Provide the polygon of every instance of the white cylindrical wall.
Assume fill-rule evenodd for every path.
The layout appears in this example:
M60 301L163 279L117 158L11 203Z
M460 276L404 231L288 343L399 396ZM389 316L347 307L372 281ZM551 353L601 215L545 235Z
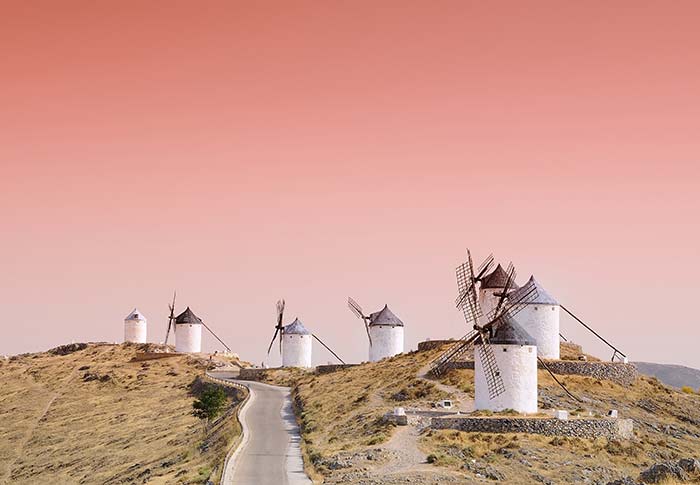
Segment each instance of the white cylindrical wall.
M560 308L558 305L536 304L528 304L523 307L514 317L516 321L535 341L539 357L547 359L560 359Z
M295 367L308 368L312 367L312 335L308 334L282 334L282 367Z
M489 391L480 356L483 348L480 344L475 347L475 409L482 410L500 411L511 409L521 413L537 413L537 350L535 346L525 345L510 345L492 344L492 349L506 390L494 399L490 398Z
M491 312L496 306L498 302L499 298L495 293L501 293L503 289L493 288L486 289L479 289L479 302L482 314L483 315L481 324L488 323L487 319Z
M124 325L124 342L133 343L147 343L147 323L146 319L140 319L136 320L132 319L130 320L125 320Z
M202 324L188 324L176 324L175 328L176 342L176 352L189 353L197 353L201 352L201 342Z
M370 325L369 329L372 343L369 347L369 362L375 362L404 352L404 326L376 325Z

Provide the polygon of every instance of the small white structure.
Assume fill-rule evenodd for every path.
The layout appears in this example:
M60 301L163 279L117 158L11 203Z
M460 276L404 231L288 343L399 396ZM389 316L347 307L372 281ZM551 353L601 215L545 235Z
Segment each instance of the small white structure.
M569 414L567 410L555 410L554 414L554 418L558 420L568 420L569 418Z
M124 320L124 343L147 343L147 320L139 310L135 308Z
M475 409L480 410L502 411L511 409L521 413L537 413L537 351L533 338L529 335L510 317L504 317L501 324L496 328L490 342L495 359L505 390L499 395L491 399L488 383L482 361L484 356L483 344L480 339L475 343Z
M509 296L516 299L520 292L532 286L536 287L537 295L527 299L527 303L514 317L516 321L528 334L534 338L539 357L547 359L560 359L560 304L531 276L527 284Z
M499 263L494 271L483 277L480 282L479 289L479 304L484 317L487 317L496 306L502 292L506 285L509 276ZM509 289L514 290L518 288L513 281Z
M201 352L202 331L202 321L188 307L185 311L176 317L174 327L176 338L176 352L189 353L197 353Z
M312 335L297 317L292 323L284 327L282 333L282 367L295 367L308 368L312 367Z
M381 311L370 314L369 319L369 331L371 342L369 349L369 362L375 362L404 352L404 324L386 305Z

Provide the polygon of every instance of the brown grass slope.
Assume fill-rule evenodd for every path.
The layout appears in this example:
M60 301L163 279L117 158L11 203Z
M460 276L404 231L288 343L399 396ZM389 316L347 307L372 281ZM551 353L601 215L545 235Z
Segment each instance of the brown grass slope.
M164 483L173 484L202 483L220 463L229 445L239 432L235 419L229 419L240 397L232 393L227 417L219 420L205 433L202 423L191 414L194 391L202 386L193 384L204 371L203 363L191 357L181 356L145 362L130 362L139 347L132 345L91 344L84 349L64 355L45 353L17 356L0 364L0 385L3 390L0 396L0 483L24 484L49 483L73 484Z

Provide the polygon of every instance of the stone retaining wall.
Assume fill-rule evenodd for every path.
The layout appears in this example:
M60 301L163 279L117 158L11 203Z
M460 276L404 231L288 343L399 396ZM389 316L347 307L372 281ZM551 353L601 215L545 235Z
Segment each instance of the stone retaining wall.
M418 351L425 351L430 350L441 347L446 345L455 343L455 340L426 340L428 341L419 342L417 348Z
M242 380L259 381L263 379L266 373L270 369L258 368L241 368L238 379Z
M154 352L137 352L130 362L138 362L151 360L162 359L177 357L180 357L184 354L180 353L176 353Z
M327 365L320 365L316 367L315 372L318 374L323 374L335 372L339 370L345 369L357 366L359 364L329 364Z
M552 361L545 361L546 365L554 374L569 375L581 375L599 379L608 380L626 386L632 384L638 377L638 371L635 365L616 362L599 362L554 360Z
M633 383L639 375L636 367L632 364L627 364L615 362L595 362L581 361L547 360L545 362L547 366L554 374L563 375L581 375L599 379L608 380L622 385L627 386ZM469 360L465 361L455 361L447 364L447 369L474 369L474 361ZM538 367L542 369L542 365L538 362Z
M519 418L461 417L453 416L453 417L431 418L431 429L452 429L469 432L506 433L526 433L553 436L565 436L594 439L602 436L610 440L619 439L631 439L633 435L633 423L631 419L580 419L560 420L552 418Z

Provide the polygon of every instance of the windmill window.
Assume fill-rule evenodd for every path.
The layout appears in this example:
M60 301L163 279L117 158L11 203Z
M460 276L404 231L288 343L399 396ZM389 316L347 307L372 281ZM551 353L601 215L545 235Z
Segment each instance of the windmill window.
M504 346L502 350L504 351L502 352L507 352L507 348L505 347Z

